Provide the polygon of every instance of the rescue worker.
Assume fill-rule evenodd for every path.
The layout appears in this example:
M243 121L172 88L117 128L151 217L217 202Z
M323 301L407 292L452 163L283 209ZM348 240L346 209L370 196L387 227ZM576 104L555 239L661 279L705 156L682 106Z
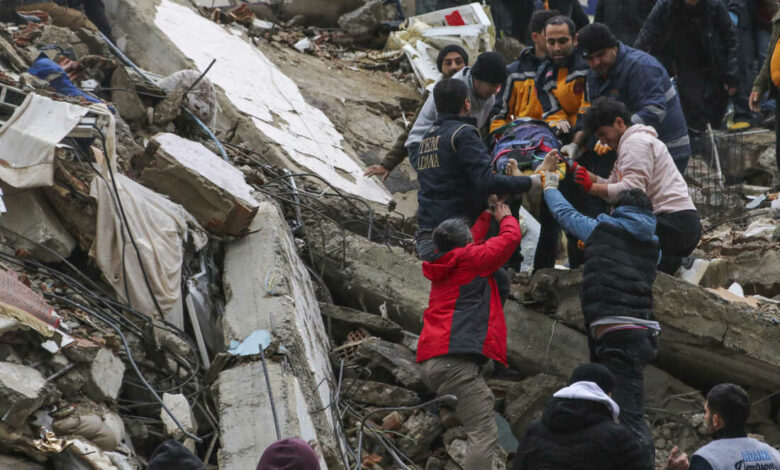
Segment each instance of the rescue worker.
M606 24L619 41L625 44L633 45L644 23L651 11L656 1L657 0L599 0L596 9L593 22Z
M590 23L590 21L579 0L536 0L537 8L547 10L556 10L560 12L560 14L571 19L575 26L575 32Z
M749 99L750 109L757 114L760 110L760 102L763 95L768 91L771 98L777 101L780 96L778 89L780 86L780 47L777 46L780 41L780 11L771 20L772 30L769 53L768 53L760 71L756 77ZM778 170L780 170L780 119L775 118L776 146L776 159Z
M606 366L615 376L617 382L611 396L620 408L619 420L630 430L642 449L644 468L651 470L654 466L654 448L652 435L644 418L644 369L657 355L660 326L655 320L653 309L653 286L659 254L659 243L655 231L656 219L650 199L641 189L622 190L615 199L611 214L601 214L596 219L585 216L576 211L557 189L558 175L554 172L544 172L544 198L555 218L562 227L585 244L585 263L580 298L592 361Z
M571 375L568 386L557 391L545 406L541 419L531 422L518 446L513 468L517 470L548 469L552 468L569 470L582 469L617 470L640 469L645 465L640 446L630 431L624 426L616 422L620 409L610 396L615 387L616 379L609 369L600 364L586 363L575 368Z
M586 109L588 104L585 94L585 85L588 66L580 55L574 53L575 25L570 18L558 15L548 20L544 28L544 34L547 50L547 58L539 68L535 81L537 93L542 107L542 117L549 124L561 135L568 135L576 124L578 115Z
M631 113L631 124L644 124L655 128L660 138L666 145L680 173L684 173L691 153L686 123L677 93L664 67L651 55L618 42L606 25L595 23L584 27L577 35L578 48L590 67L587 77L587 96L592 101L601 96L612 97L624 103ZM586 141L585 132L578 132L571 144L560 152L574 159L578 157Z
M675 78L682 107L688 127L696 132L690 134L703 137L709 123L713 129L721 128L730 97L736 93L739 83L738 37L736 29L722 0L659 0L652 10L633 47L653 55L665 66L670 76ZM701 152L701 143L696 150Z
M469 116L476 119L476 129L481 129L487 122L495 103L495 96L506 80L506 65L502 55L496 52L485 52L478 57L473 67L465 67L451 78L461 81L467 85L470 108ZM419 145L425 134L437 119L436 105L433 96L429 96L425 103L414 124L405 143L406 149L413 167Z
M537 71L547 56L547 50L544 32L545 23L553 17L559 15L557 11L551 10L539 10L533 13L530 24L531 36L534 45L526 48L521 52L518 60L507 66L507 81L497 95L490 127L491 132L503 126L517 118L525 117L542 120L542 109L537 94L535 83Z
M424 261L431 261L435 255L431 233L442 221L455 217L463 217L471 225L487 206L488 196L492 194L516 194L526 192L533 186L541 187L541 175L527 176L510 176L494 174L488 153L476 127L477 121L472 117L470 90L464 81L453 78L443 80L436 84L433 94L438 118L425 134L419 147L419 154L414 163L417 171L420 188L418 192L418 229L415 235L418 258Z
M707 429L713 436L713 441L697 450L689 461L686 454L679 455L679 447L674 447L669 457L666 468L670 470L721 470L744 469L780 469L780 452L765 443L747 436L745 425L750 413L750 403L746 391L740 386L728 383L715 385L708 393L704 406Z
M496 456L498 431L494 413L494 395L479 370L491 359L506 365L507 332L501 300L493 273L505 263L520 244L521 236L518 220L511 216L509 206L498 202L493 213L483 212L471 229L462 218L447 219L434 230L433 239L437 252L434 260L423 263L423 273L431 282L429 305L423 316L423 326L417 345L417 362L421 364L421 376L424 384L440 396L450 394L457 397L456 413L467 435L465 470L481 470L493 468L493 461ZM499 235L484 240L493 217L500 223Z
M407 156L407 151L405 144L411 129L407 129L399 135L393 147L379 164L368 167L363 175L366 177L377 176L381 176L383 182L386 181L390 174ZM437 69L442 74L442 78L450 78L465 67L467 66L469 58L467 53L462 47L452 44L444 47L439 51L437 58ZM426 92L416 112L417 117L421 113L424 104L430 95Z
M653 206L657 221L656 230L663 256L658 267L663 272L673 274L679 269L683 258L689 256L698 244L702 231L699 215L690 196L686 182L675 166L667 148L657 137L657 132L652 127L640 124L630 125L630 114L624 104L603 96L595 101L585 117L585 126L589 134L596 136L603 142L617 150L618 156L609 178L598 177L576 163L571 169L575 176L575 181L589 193L614 202L622 191L633 188L640 189L648 195Z

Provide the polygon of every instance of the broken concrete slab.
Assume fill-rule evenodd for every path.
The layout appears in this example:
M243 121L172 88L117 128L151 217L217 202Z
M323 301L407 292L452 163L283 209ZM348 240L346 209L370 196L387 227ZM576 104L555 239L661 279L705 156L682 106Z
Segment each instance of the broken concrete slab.
M517 397L506 405L504 414L515 436L519 438L525 435L526 428L532 421L540 416L541 411L556 391L566 385L566 381L560 377L547 374L538 374L525 379L517 384L514 392Z
M369 332L386 340L396 342L400 342L404 336L404 330L398 325L390 319L377 315L356 310L346 307L339 306L332 304L320 303L320 308L327 324L328 318L331 322L334 330L331 334L336 341L340 342L345 339L348 332L357 328L364 328Z
M4 469L23 470L45 470L45 467L41 464L27 459L6 455L0 455L0 468Z
M18 364L7 362L0 362L0 411L3 415L4 421L13 427L21 426L32 413L44 403L44 388L46 384L45 379L36 369Z
M176 418L179 423L185 430L191 434L196 434L198 426L191 407L186 397L182 394L174 394L164 393L162 399L165 405ZM176 424L171 417L166 411L161 409L161 419L168 435L177 440L181 440L185 436L182 430Z
M224 470L242 470L255 467L265 449L278 439L275 432L272 406L275 407L282 436L296 436L308 442L312 440L322 443L322 434L311 420L310 405L298 380L290 371L285 371L283 366L271 361L267 362L273 399L273 404L269 396L262 363L257 361L245 363L234 368L221 372L213 387L217 398L220 427L221 447L219 451L219 469ZM322 468L327 468L325 462L321 462Z
M408 438L400 441L399 448L407 455L413 459L428 450L433 442L442 434L443 430L440 420L437 416L426 411L421 411L407 419L404 424L402 433Z
M173 0L115 0L107 2L107 10L115 20L113 26L128 33L128 49L133 51L133 58L138 65L165 76L194 65L197 70L204 71L214 58L218 60L207 76L220 89L220 106L231 127L240 119L242 124L235 128L236 138L262 151L265 157L283 167L299 172L314 172L339 189L382 205L392 200L389 193L378 181L362 177L363 167L345 146L343 138L328 117L305 101L298 87L242 34L208 20L191 8Z
M422 382L420 366L416 361L416 355L409 349L402 345L388 342L375 337L371 337L362 341L357 351L358 355L370 360L372 364L383 368L389 372L402 384L406 387L419 391L424 391L425 387Z
M144 153L134 162L141 182L149 188L166 195L189 211L206 229L219 235L241 236L245 233L257 210L257 203L252 195L253 189L246 183L242 172L201 144L170 133L160 133L153 137Z
M382 0L369 0L357 9L344 14L338 20L338 26L348 34L355 36L366 36L371 35L379 27L381 23L395 20L398 13L394 4L388 4Z
M303 24L320 26L325 27L335 27L340 16L361 6L366 0L337 0L326 2L322 2L318 0L281 0L281 9L286 17L291 18L302 14L303 19Z
M692 383L711 384L729 381L766 390L774 390L780 387L780 326L760 317L757 311L741 304L728 302L702 288L659 272L654 285L654 313L662 327L661 346L658 361L659 365ZM537 282L532 288L532 297L548 299L547 308L555 313L556 318L567 325L580 330L584 328L579 297L582 271L545 270L536 273L534 280L548 276L547 282Z
M0 217L0 226L31 240L33 243L4 232L13 242L16 246L27 251L36 259L45 263L52 263L61 261L60 257L67 258L75 247L76 242L72 235L66 230L49 204L38 189L8 193L2 197L8 212Z
M403 388L375 381L355 379L344 379L342 386L342 395L361 403L383 407L390 407L413 406L419 404L420 400L417 394Z
M310 428L306 433L318 441L329 462L337 455L332 418L327 406L333 393L330 384L336 383L328 359L328 342L319 307L307 269L299 257L289 227L275 204L263 201L259 203L257 213L250 227L250 234L226 246L224 263L223 282L226 298L223 322L224 342L226 346L233 340L243 340L249 331L264 330L272 332L273 339L283 345L294 374L296 392L301 398L294 398L290 393L288 406L297 405L286 413L298 415L298 420ZM235 393L222 394L220 402L224 409L221 413L223 422L230 423L233 409L245 403L262 401L266 389L247 379L236 385ZM228 460L236 464L231 468L242 469L248 467L248 462L237 455L248 451L241 450L251 436L243 437L241 447L229 442L230 436L222 434L223 451L228 455L238 454ZM282 371L277 368L269 372L273 381L291 380L288 374L276 378ZM257 445L265 443L258 435ZM238 428L233 432L245 432ZM231 372L223 371L220 376ZM259 447L260 452L266 447Z
M97 401L114 401L118 396L123 380L125 369L124 363L109 350L105 348L101 348L98 352L86 371L86 382L84 388L85 392L93 399Z

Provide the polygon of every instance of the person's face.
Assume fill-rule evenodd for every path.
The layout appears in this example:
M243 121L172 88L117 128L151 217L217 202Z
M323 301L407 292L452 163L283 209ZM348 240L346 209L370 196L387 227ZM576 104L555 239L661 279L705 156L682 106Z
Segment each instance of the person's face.
M601 142L607 144L614 150L618 149L618 144L626 128L620 124L624 123L621 118L617 118L615 124L608 126L602 126L597 129L596 135ZM617 122L619 119L620 123Z
M590 68L597 72L600 76L605 77L610 73L616 63L617 53L617 47L612 47L597 51L587 56L586 60Z
M464 68L466 64L461 55L457 52L448 52L444 57L442 63L442 73L445 78L451 78L455 74Z
M545 35L542 33L537 33L533 32L535 33L531 33L532 40L535 48L535 52L540 55L547 55L547 47Z
M487 99L496 94L497 94L501 87L501 84L493 84L476 79L473 79L474 92L479 98L483 99Z
M705 411L705 420L707 428L707 432L710 434L713 434L724 427L725 423L720 415L711 412L709 408L708 403L705 401L704 407Z
M566 65L573 51L573 38L569 30L568 25L548 25L545 29L545 38L548 55L555 64L560 67Z

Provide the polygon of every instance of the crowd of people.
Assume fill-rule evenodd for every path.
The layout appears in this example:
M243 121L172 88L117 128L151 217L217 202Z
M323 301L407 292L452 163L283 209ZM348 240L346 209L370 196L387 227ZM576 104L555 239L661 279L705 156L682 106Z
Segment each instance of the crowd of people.
M457 396L456 412L468 436L465 470L490 468L497 456L497 428L493 413L493 395L481 373L490 360L507 366L507 334L503 305L511 294L506 269L522 238L518 215L509 207L519 194L542 191L539 213L541 232L534 259L534 270L555 267L561 231L567 236L568 268L584 268L580 297L591 362L573 370L569 385L553 394L541 418L530 425L519 439L514 468L655 469L655 451L652 435L644 418L644 369L658 355L661 328L653 313L653 285L657 271L673 274L689 261L703 231L684 176L691 153L701 151L702 136L716 127L739 131L757 125L762 107L772 106L780 81L780 19L776 2L708 0L600 0L594 24L582 19L579 1L515 2L512 18L528 17L523 26L511 28L527 46L508 66L500 54L486 51L469 67L467 52L454 45L441 50L437 64L444 77L433 88L403 145L405 153L396 144L394 158L370 168L366 174L386 177L407 154L419 180L416 250L432 288L416 353L426 386L433 392ZM750 409L746 392L736 384L721 384L710 389L703 408L714 440L689 457L675 449L668 458L668 469L780 468L780 452L747 436L744 427ZM554 135L525 173L513 159L502 168L491 148L503 135L530 123L543 123ZM733 123L723 120L730 102L734 110ZM772 35L759 33L772 25Z

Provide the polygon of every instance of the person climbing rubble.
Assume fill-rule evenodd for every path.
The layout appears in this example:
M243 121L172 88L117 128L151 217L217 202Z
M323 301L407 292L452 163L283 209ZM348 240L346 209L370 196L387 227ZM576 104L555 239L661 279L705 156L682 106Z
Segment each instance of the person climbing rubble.
M405 145L410 133L411 129L407 129L399 135L393 147L379 164L368 167L364 173L364 177L378 176L382 176L382 181L386 181L390 174L407 156L407 149ZM469 56L462 47L452 44L444 47L439 51L436 62L438 71L442 74L442 78L450 78L468 65ZM423 97L421 103L416 112L417 117L421 114L424 105L429 97L427 91Z
M442 221L455 217L464 217L470 225L487 206L489 194L516 194L526 192L534 186L541 187L541 175L527 176L511 176L494 174L487 149L479 135L476 119L472 117L470 89L464 81L454 78L440 81L434 88L433 98L439 117L425 134L419 147L419 155L414 161L420 187L418 194L418 228L415 235L417 254L422 261L430 261L436 256L432 236L434 230Z
M527 470L545 468L577 469L584 468L583 463L587 463L587 467L602 470L615 470L638 469L645 465L643 453L636 439L626 427L616 421L621 409L610 396L616 385L616 378L603 364L585 363L575 368L570 377L568 386L556 391L545 407L541 419L532 422L519 444L514 461L513 470Z
M105 13L105 8L102 0L62 0L52 1L18 0L17 10L21 13L33 11L43 11L51 17L53 24L71 29L75 31L84 28L101 32L111 39L111 28ZM82 7L85 9L84 14L78 9Z
M640 124L630 125L630 113L623 103L603 96L595 101L585 118L585 126L589 134L597 137L611 147L617 149L618 156L609 178L599 177L587 171L585 167L576 163L572 168L576 181L590 194L599 196L611 202L616 201L622 191L633 188L642 189L650 199L657 219L656 232L660 242L662 257L658 269L672 275L680 268L684 257L689 256L698 244L702 231L698 213L689 194L688 187L684 179L677 169L667 148L658 138L658 134L652 127Z
M495 97L506 80L506 67L503 56L495 52L485 52L478 57L473 67L466 67L451 78L463 82L467 87L470 104L468 116L476 120L475 125L477 129L481 129L487 122L495 103ZM413 166L421 143L426 133L437 119L437 108L433 96L429 96L415 122L409 134L405 146Z
M685 453L679 454L679 447L674 447L668 459L666 469L671 470L710 470L745 469L780 469L780 452L768 445L748 436L744 427L750 414L750 402L746 391L740 386L728 382L714 386L708 393L704 404L707 429L713 435L713 441L697 450L689 461Z
M491 467L496 456L498 431L494 415L494 395L479 370L491 359L506 365L507 332L502 303L493 273L505 264L520 244L521 236L518 220L511 216L509 207L499 201L492 212L483 212L472 228L461 218L448 219L439 224L432 234L437 255L433 260L423 263L423 274L432 281L428 307L423 314L423 327L417 345L417 362L421 364L422 383L440 396L450 394L457 397L456 414L464 426L468 438L465 470L483 470ZM499 235L485 241L492 217L500 223Z
M659 255L659 242L655 232L656 219L650 199L641 189L626 189L620 192L614 200L614 209L610 215L603 214L594 219L580 214L565 199L558 190L558 174L547 170L544 174L544 197L554 217L567 232L571 233L585 244L585 262L580 298L588 339L591 361L605 365L615 376L617 382L612 397L620 407L620 422L629 428L640 444L647 468L652 470L655 452L652 435L644 418L644 368L657 356L660 327L653 314L653 287Z
M534 45L526 48L521 52L517 61L513 62L507 66L507 77L506 84L501 89L496 97L496 103L492 112L490 127L491 132L507 124L517 118L526 117L536 119L542 119L542 111L535 85L536 73L547 56L547 48L544 33L545 24L550 19L560 14L554 10L538 10L532 15L530 23L531 38Z

